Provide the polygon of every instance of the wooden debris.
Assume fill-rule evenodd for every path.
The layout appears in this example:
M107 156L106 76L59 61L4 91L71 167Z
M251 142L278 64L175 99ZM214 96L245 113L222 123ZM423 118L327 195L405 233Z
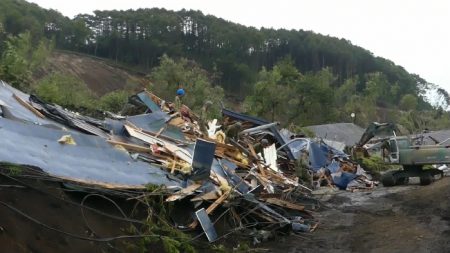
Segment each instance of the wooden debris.
M166 198L166 202L170 202L178 200L185 198L185 197L193 194L197 189L201 187L201 184L193 184L185 188Z
M152 152L151 148L146 147L138 145L132 144L127 143L118 141L111 140L107 140L108 143L115 145L119 145L123 147L128 150L136 152L147 153L152 153Z
M37 110L27 102L25 101L21 98L15 94L11 95L22 105L26 108L28 109L37 116L44 119L45 117L44 115Z
M124 126L127 131L130 135L147 143L152 144L156 144L161 146L165 148L169 151L174 155L187 162L192 162L192 157L188 151L184 149L179 147L176 145L166 141L159 139L131 126L126 124Z
M298 205L281 199L273 198L268 198L266 199L262 199L267 203L268 203L282 207L291 209L300 211L304 211L304 206Z

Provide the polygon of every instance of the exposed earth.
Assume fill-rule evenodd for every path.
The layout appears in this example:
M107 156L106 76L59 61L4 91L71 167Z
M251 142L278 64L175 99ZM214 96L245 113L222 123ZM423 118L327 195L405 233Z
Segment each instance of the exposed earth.
M55 51L52 54L46 66L36 75L43 76L49 73L57 72L77 77L87 84L88 88L97 95L101 96L111 91L122 89L129 86L144 85L142 84L145 74L137 71L125 68L109 60L99 58L91 56L65 51Z
M372 191L360 192L349 192L341 191L331 194L318 195L324 207L314 215L320 219L320 224L314 233L279 237L255 246L263 252L396 252L450 252L450 178L446 177L428 186L420 186L417 181L411 180L410 185L387 188L381 186ZM2 176L0 187L0 200L53 227L79 235L90 237L92 232L87 225L102 237L114 236L123 234L129 225L87 211L86 222L80 214L80 207L60 200L62 199L77 200L58 189L62 186L57 184L40 184L33 180L31 189ZM0 252L135 252L118 241L108 243L79 240L47 229L33 222L3 205L0 208ZM109 213L120 215L111 204L100 199L92 199L91 204L99 205ZM46 194L33 190L34 187L42 189ZM161 248L153 248L154 252L163 252ZM132 244L139 241L126 240Z
M419 186L418 181L413 181L407 186L398 186L389 188L381 187L369 192L340 192L336 194L321 196L329 200L323 202L326 206L324 211L317 213L321 224L313 234L298 236L293 235L285 238L277 238L277 243L269 242L263 247L269 247L274 252L383 252L450 252L450 177L445 177L427 186Z

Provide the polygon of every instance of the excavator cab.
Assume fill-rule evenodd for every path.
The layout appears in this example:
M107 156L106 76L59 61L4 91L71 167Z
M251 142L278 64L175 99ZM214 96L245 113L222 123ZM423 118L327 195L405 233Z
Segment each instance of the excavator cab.
M399 163L399 152L398 143L396 138L391 138L388 143L389 143L389 155L388 155L390 163L397 164Z

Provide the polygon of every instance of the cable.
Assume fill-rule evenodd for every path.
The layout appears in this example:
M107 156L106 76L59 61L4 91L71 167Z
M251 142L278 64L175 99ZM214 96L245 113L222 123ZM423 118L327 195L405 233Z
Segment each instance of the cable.
M2 201L0 201L0 205L1 204L6 207L20 215L37 224L49 230L51 230L71 237L76 239L88 241L103 242L109 242L114 240L127 239L139 238L152 237L163 237L165 236L158 235L152 234L154 235L145 234L147 235L124 235L112 237L96 238L92 238L78 235L71 233L55 228L43 223L40 221L32 217L18 209Z
M128 218L124 218L106 213L101 211L97 209L86 206L83 206L79 203L62 198L49 193L41 190L41 189L32 186L22 181L10 176L0 172L0 175L4 175L3 176L21 184L29 188L37 191L43 194L45 194L62 201L71 204L87 209L96 213L113 219L130 222L137 223L142 225L146 225L146 223L139 220L132 219Z
M103 199L107 200L115 206L123 216L125 219L129 220L129 218L127 216L117 203L111 199L103 195L97 194L87 194L82 200L80 204L81 206L80 211L81 209L82 216L86 226L96 235L98 236L98 234L90 227L85 215L83 206L84 207L85 207L84 202L89 198L94 196L103 198ZM133 226L140 236L140 234L138 230L131 221L130 223L132 227Z

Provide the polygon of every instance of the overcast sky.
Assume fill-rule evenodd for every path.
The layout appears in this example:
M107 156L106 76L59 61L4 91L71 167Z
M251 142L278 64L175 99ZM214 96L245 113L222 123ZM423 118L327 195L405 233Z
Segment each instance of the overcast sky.
M130 9L159 7L172 10L189 9L200 10L205 14L210 14L234 22L249 26L260 27L310 30L318 33L348 39L354 44L369 50L375 55L389 59L405 68L409 72L418 74L429 82L439 85L450 92L450 64L445 63L450 60L450 1L444 0L407 0L403 1L391 0L297 0L224 0L220 1L206 0L80 0L73 1L58 0L27 0L46 8L52 8L71 18L80 13L92 13L93 10Z

